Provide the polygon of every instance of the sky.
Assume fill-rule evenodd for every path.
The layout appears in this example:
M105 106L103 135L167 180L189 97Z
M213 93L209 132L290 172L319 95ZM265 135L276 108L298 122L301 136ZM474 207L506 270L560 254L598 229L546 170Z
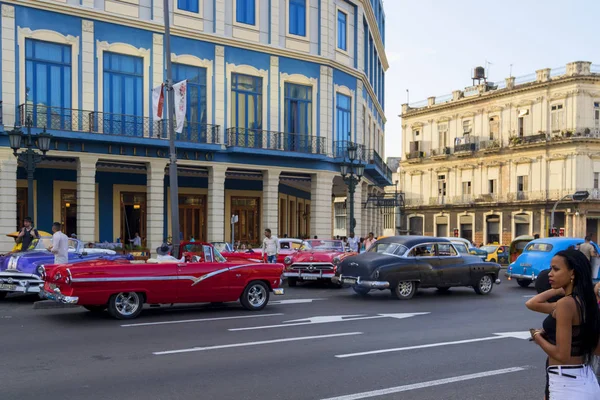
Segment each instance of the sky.
M543 68L561 67L572 61L590 61L595 64L600 64L600 53L598 49L598 17L600 13L600 0L504 0L500 1L470 0L385 0L384 6L386 17L386 51L390 67L386 73L386 140L385 157L398 157L402 156L400 107L406 102L408 88L411 103L427 99L427 97L444 95L471 85L472 70L477 66L485 66L486 60L490 62L487 81L500 81L509 76L511 63L513 76L527 75Z

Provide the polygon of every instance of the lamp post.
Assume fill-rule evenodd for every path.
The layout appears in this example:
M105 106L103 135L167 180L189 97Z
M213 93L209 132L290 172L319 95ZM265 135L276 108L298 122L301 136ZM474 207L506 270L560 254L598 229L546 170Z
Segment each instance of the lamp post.
M354 216L354 195L356 188L356 186L360 181L364 173L365 166L360 159L357 159L357 155L358 145L352 142L348 142L347 153L347 161L345 160L340 166L340 172L344 181L348 187L350 203L350 234L354 233L356 222Z
M48 134L45 127L41 133L35 135L30 132L33 124L31 116L27 116L25 123L27 133L24 135L20 128L15 126L13 130L7 132L9 139L9 143L12 150L19 163L24 164L27 172L28 190L28 215L33 218L34 213L33 185L35 166L44 159L46 154L50 147L52 135ZM41 156L36 150L42 151ZM19 153L19 150L24 147L23 151Z
M550 228L550 232L551 232L555 229L554 222L554 217L556 209L559 203L563 201L563 200L570 199L574 201L582 201L586 200L589 196L590 195L588 191L578 191L572 194L569 194L556 201L552 209L551 213Z

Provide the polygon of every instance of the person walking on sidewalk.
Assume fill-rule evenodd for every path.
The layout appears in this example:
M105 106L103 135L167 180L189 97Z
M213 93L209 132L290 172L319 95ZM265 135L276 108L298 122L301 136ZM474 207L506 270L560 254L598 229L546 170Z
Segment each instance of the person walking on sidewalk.
M61 231L62 227L61 223L57 222L54 222L52 228L53 235L52 240L52 245L47 249L54 254L54 264L64 264L68 263L68 237Z
M265 231L265 237L262 244L262 253L261 257L264 259L265 253L267 257L267 263L276 263L278 254L280 250L280 247L278 239L272 235L271 231L268 227Z

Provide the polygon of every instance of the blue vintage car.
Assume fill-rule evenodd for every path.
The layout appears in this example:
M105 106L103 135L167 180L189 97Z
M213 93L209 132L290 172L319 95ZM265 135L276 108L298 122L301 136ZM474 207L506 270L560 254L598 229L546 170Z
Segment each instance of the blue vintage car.
M54 260L54 255L46 249L51 246L52 241L52 237L44 237L34 241L27 251L12 253L0 257L0 299L4 298L8 294L13 292L24 293L40 293L40 286L43 282L38 273L38 267L44 264L52 264ZM84 248L84 244L80 240L68 239L69 253L69 264L98 259L117 260L132 259L131 255L121 255L112 250L91 248Z
M584 239L576 238L553 237L551 238L535 239L527 244L522 253L514 262L509 265L505 274L510 279L516 279L518 284L522 287L528 287L537 277L540 272L550 268L550 263L552 258L557 252L571 248L575 248L584 242ZM592 243L595 247L599 255L600 249L597 244ZM599 278L594 276L594 279Z

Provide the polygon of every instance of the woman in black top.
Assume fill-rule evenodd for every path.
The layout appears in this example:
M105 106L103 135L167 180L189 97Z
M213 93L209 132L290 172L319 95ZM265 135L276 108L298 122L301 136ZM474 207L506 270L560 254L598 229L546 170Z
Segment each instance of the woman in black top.
M537 295L526 303L528 308L548 315L541 330L532 330L532 338L548 356L547 365L547 399L552 400L574 399L583 400L600 400L600 388L591 367L593 354L600 354L599 338L600 334L600 315L594 294L589 261L580 251L570 249L558 252L552 259L548 278L552 288ZM554 303L548 301L557 295L563 297Z

